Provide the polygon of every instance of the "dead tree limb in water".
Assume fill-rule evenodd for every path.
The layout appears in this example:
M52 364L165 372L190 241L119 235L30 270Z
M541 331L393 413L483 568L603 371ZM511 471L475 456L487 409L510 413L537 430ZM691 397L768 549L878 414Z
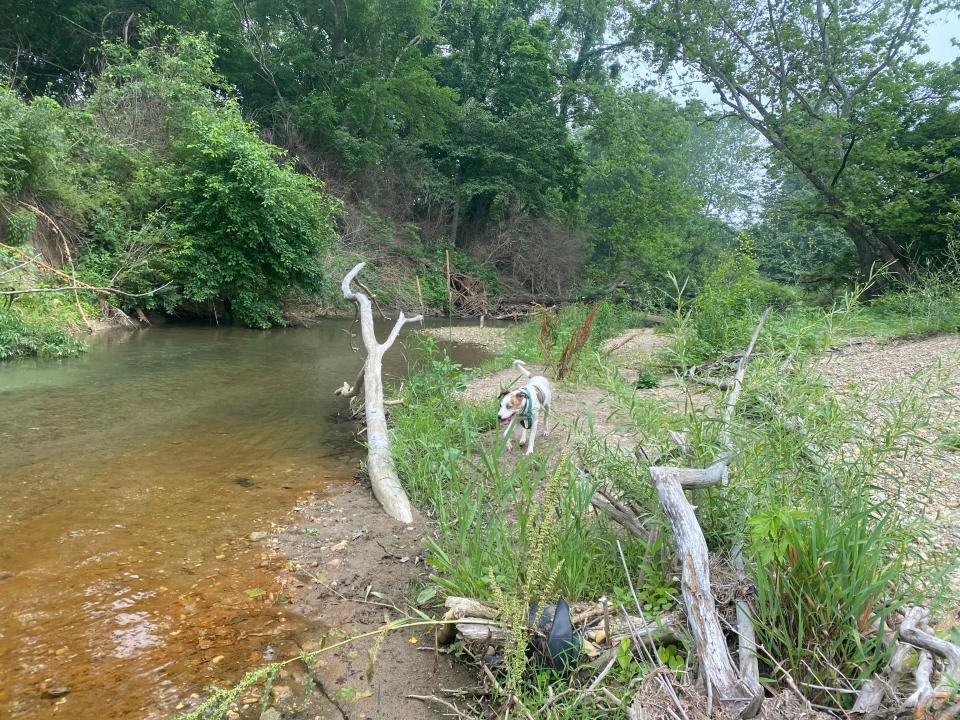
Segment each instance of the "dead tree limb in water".
M363 293L354 291L349 287L366 263L358 263L344 278L341 285L344 298L356 303L359 311L361 327L361 335L367 354L363 370L366 428L368 451L367 468L374 494L388 515L404 523L412 523L413 517L410 502L398 479L392 456L385 414L382 375L382 357L396 340L404 323L420 321L420 315L408 319L401 311L385 343L378 343L375 333L371 300Z

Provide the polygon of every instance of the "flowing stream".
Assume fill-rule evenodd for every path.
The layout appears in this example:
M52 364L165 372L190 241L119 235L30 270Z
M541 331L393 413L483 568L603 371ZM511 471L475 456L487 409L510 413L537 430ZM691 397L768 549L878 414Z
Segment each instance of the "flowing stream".
M0 717L87 719L164 717L185 692L196 691L231 666L241 671L270 659L285 635L304 621L257 596L270 590L274 578L260 543L249 541L251 531L266 530L308 492L334 488L351 478L361 455L353 423L340 421L346 403L331 394L344 380L353 381L363 355L350 350L347 321L328 320L311 329L250 330L196 326L168 326L95 338L89 352L73 360L0 363ZM387 373L402 374L408 353L398 343L384 359ZM230 644L213 664L200 655L227 632ZM469 365L481 358L477 348L450 347L454 359Z

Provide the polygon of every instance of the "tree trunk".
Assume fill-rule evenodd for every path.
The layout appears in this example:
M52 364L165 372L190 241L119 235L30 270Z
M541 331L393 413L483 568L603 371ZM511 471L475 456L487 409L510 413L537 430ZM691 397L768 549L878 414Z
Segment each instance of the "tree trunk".
M843 220L845 232L853 241L856 248L861 279L866 279L883 267L889 272L901 280L907 280L910 276L910 272L899 246L894 242L880 238L858 218L846 217Z
M367 468L374 494L388 514L401 522L409 524L413 521L412 509L407 496L398 479L392 458L384 405L382 374L382 357L395 341L403 325L407 322L415 322L421 319L420 315L407 319L402 311L385 343L378 343L375 336L371 301L366 294L352 291L350 285L366 263L359 263L344 278L341 285L344 298L355 302L359 310L362 340L367 351L367 357L362 371L364 383L366 428L368 452Z

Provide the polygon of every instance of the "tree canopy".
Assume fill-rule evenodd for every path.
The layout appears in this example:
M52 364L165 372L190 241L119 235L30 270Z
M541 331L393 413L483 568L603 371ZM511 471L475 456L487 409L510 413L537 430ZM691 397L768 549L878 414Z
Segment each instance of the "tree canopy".
M384 253L386 237L429 286L444 248L453 249L462 267L487 279L537 292L576 293L618 284L639 301L668 286L668 272L699 285L713 264L748 230L763 273L790 281L848 271L851 254L864 275L877 263L906 279L915 265L938 261L955 231L960 174L960 66L921 61L925 28L958 2L754 2L750 0L680 0L662 3L619 0L390 0L149 2L50 0L10 5L0 36L0 70L9 87L0 103L0 189L6 223L27 197L55 204L72 227L84 268L142 289L153 282L176 280L176 304L228 303L236 317L253 324L277 322L284 295L296 287L322 292L325 250L336 238ZM720 98L718 106L669 96L642 82L639 62L709 84Z

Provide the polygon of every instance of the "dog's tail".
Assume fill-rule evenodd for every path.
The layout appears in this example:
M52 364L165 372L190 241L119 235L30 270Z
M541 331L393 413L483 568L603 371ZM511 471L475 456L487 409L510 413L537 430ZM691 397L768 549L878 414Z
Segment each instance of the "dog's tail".
M532 377L532 373L526 369L524 361L515 359L513 362L513 366L521 372L525 377L530 378Z

